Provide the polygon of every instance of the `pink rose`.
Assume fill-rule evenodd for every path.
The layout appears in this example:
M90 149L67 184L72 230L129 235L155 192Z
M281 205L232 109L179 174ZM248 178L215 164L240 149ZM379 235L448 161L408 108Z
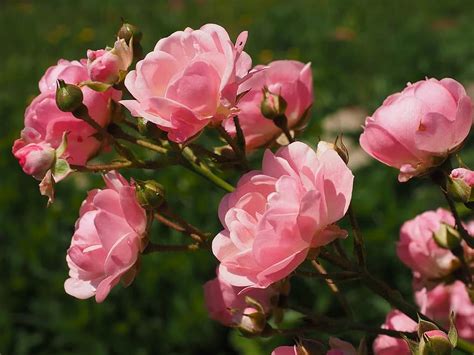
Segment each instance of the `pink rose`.
M329 342L329 344L331 348L327 353L326 355L357 355L357 352L353 345L347 342L340 339L334 337L330 337Z
M262 89L266 86L271 94L281 95L288 105L285 112L288 121L288 126L290 129L298 125L302 120L304 115L311 106L313 102L313 93L312 76L310 63L306 64L296 61L286 60L272 62L262 70L258 72L250 79L240 86L239 92L244 92L249 90L237 104L239 111L238 115L240 124L246 140L246 146L248 150L251 150L268 143L277 138L281 133L281 129L276 126L272 120L266 118L262 115L260 107L263 97ZM233 119L229 118L224 123L224 127L230 134L234 135L236 131ZM256 69L259 70L264 66L257 66Z
M469 340L474 340L474 305L470 299L465 286L461 281L456 281L452 284L448 285L441 284L431 290L424 288L415 293L416 303L420 306L421 312L439 322L445 327L449 327L449 317L451 312L455 312L455 324L460 337Z
M82 62L75 61L71 62L64 60L60 60L57 65L49 68L39 83L41 94L34 99L25 111L25 128L22 132L22 144L37 143L49 144L54 150L61 144L64 132L68 132L68 143L66 152L64 156L70 164L84 165L99 149L102 143L92 136L97 133L95 129L82 120L76 118L70 113L60 111L56 105L55 96L57 79L62 79L72 84L77 84L88 79L87 70ZM117 100L121 95L119 91L112 89L102 92L96 92L87 87L83 87L84 103L88 108L90 116L102 126L106 126L110 119L109 103L111 99Z
M407 343L403 339L391 337L386 335L380 335L374 340L373 347L374 355L410 355L410 351ZM382 328L386 329L411 332L416 331L418 326L417 323L404 314L397 310L392 310L387 315L385 322L382 326Z
M87 64L87 68L90 80L109 84L113 84L119 80L121 76L125 74L133 59L133 51L127 44L124 39L118 39L115 43L113 48L102 50L104 49L93 51L88 49L87 56L88 59Z
M438 232L444 223L450 226L454 226L454 219L451 213L440 208L435 211L427 211L404 223L400 232L400 239L397 245L397 254L401 261L415 272L416 276L425 279L436 279L446 276L459 266L459 260L449 249L442 248L438 245L433 237L434 233Z
M106 298L112 288L121 280L126 287L132 282L137 271L137 264L147 224L146 211L139 205L135 196L135 188L128 183L119 173L113 171L106 174L104 178L107 187L102 190L97 189L89 192L87 199L83 203L80 210L80 216L76 223L76 229L66 256L67 263L70 269L69 274L70 278L65 281L65 291L76 298L83 299L89 298L95 295L96 301L100 303Z
M270 288L265 289L234 287L218 276L214 279L205 283L204 288L205 301L209 316L211 318L226 326L237 326L241 324L243 320L243 315L245 311L249 306L245 301L245 297L250 297L260 303L265 312L269 312L271 307L270 299L276 293Z
M279 347L274 349L271 355L299 355L297 346L281 346Z
M195 31L189 28L174 33L170 36L161 40L156 44L155 49L136 65L136 70L130 71L125 80L125 85L135 99L120 102L130 110L132 115L142 117L154 123L161 129L167 132L170 140L181 143L197 134L212 121L219 121L229 116L235 104L238 87L248 74L251 64L251 59L243 50L247 36L246 32L240 33L235 47L224 28L214 24L208 24Z
M351 199L353 180L353 175L336 152L330 149L316 153L307 144L296 142L280 149L274 154L269 150L265 151L262 170L249 172L239 180L236 190L223 198L219 207L219 217L225 229L213 239L213 253L220 261L220 276L234 286L248 286L265 287L287 276L304 261L310 249L325 245L339 237L344 237L346 233L332 224L344 216Z
M15 142L12 150L15 157L19 161L20 165L25 173L34 177L40 181L46 173L53 165L55 157L55 150L47 143L27 143L21 139L17 139Z
M469 133L472 122L472 105L471 101L462 85L453 79L445 78L440 81L433 79L428 79L411 84L401 92L390 96L386 99L381 107L376 110L372 117L367 118L364 131L360 138L360 143L363 149L374 158L387 165L400 169L399 181L406 181L414 176L426 173L429 169L442 163L449 154L458 149Z

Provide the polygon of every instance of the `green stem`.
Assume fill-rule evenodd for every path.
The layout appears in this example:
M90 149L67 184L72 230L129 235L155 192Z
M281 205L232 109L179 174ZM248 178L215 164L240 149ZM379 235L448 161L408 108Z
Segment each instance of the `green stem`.
M469 235L469 234L464 227L460 217L458 213L454 202L446 191L441 187L442 192L447 202L455 220L457 230L459 231L462 238L468 245L470 248L474 248L474 238Z
M181 153L185 160L183 165L192 171L204 177L215 184L215 185L228 192L234 191L234 187L213 173L205 164L201 162L197 163L194 161L196 160L191 150L187 147L183 149L182 148Z
M463 351L468 354L474 354L474 344L470 342L460 338L458 338L456 348Z

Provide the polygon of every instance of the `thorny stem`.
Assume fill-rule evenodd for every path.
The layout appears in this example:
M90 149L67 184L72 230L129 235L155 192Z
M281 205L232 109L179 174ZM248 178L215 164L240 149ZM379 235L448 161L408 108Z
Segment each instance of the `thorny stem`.
M219 125L217 129L219 133L229 145L230 145L236 156L240 161L242 165L242 166L246 171L250 170L245 151L239 147L237 140L232 137L223 127Z
M291 329L275 329L273 330L275 334L286 335L295 335L315 330L319 330L334 333L350 331L360 331L372 334L381 334L399 338L405 336L411 339L416 339L416 332L407 332L387 329L370 327L364 324L346 319L341 319L312 314L312 312L302 307L291 306L290 308L304 315L310 323L302 327Z
M154 216L158 221L175 230L184 234L188 235L197 242L203 244L207 242L208 236L197 228L188 223L178 216L173 214L169 211L161 211L155 213ZM171 217L174 221L168 218L166 217Z
M128 160L126 161L121 161L104 164L100 164L80 165L70 165L71 169L82 172L103 172L120 169L129 168L155 169L174 164L171 160L167 161L141 161L133 162Z
M354 252L357 258L359 266L362 268L366 268L366 252L363 237L361 233L359 225L355 215L354 210L351 203L348 209L348 213L350 221L354 235Z

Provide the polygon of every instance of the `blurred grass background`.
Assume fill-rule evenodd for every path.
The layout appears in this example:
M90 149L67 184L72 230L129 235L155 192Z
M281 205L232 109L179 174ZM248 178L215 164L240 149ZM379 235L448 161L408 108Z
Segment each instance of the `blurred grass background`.
M142 28L145 52L151 50L158 39L187 26L197 28L206 22L215 22L226 27L234 39L241 30L250 31L246 48L256 64L287 58L312 62L316 98L311 121L303 139L313 144L324 133L321 128L324 117L346 107L356 107L370 114L389 93L401 90L407 82L430 77L453 77L472 89L474 81L474 3L466 1L399 0L395 2L372 0L319 1L303 0L282 1L268 0L212 1L80 0L4 1L0 2L0 44L0 115L2 123L0 139L0 354L269 354L277 344L291 344L294 339L250 340L209 320L203 306L201 284L214 276L215 259L204 252L189 254L153 254L142 258L142 270L130 288L116 288L103 304L76 300L63 293L63 283L67 275L65 252L69 245L78 208L87 190L101 184L100 177L78 175L59 185L56 204L47 209L34 180L23 173L9 151L23 124L23 113L27 104L38 92L37 83L43 72L59 58L74 59L84 57L88 48L96 49L112 44L122 16ZM437 191L424 180L398 184L395 170L374 163L357 170L353 201L368 241L370 269L411 298L411 273L395 258L395 245L401 223L421 212L444 204ZM171 169L151 175L166 187L170 203L188 219L205 230L216 233L219 229L216 212L222 193L205 181L181 169ZM341 311L320 281L295 279L291 299L319 311L338 316ZM389 308L386 303L358 287L357 282L342 285L360 321L380 324ZM151 238L181 241L182 237L158 226ZM350 332L341 334L342 338L356 342L362 334ZM471 143L462 155L467 162L474 162ZM315 338L326 340L328 335L316 334Z

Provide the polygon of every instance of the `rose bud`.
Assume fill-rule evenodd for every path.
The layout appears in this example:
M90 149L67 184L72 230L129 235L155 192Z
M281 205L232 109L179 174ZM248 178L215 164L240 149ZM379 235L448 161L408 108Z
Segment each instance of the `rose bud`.
M420 338L419 349L419 355L448 355L452 354L453 347L446 333L440 330L429 330L431 331L424 332Z
M133 60L133 51L131 47L129 47L124 39L118 39L115 43L113 48L97 50L96 51L88 50L87 55L88 60L87 65L88 72L91 80L108 84L113 84L122 80Z
M84 97L82 91L78 86L70 84L65 83L64 80L58 80L57 82L58 84L56 92L56 102L57 106L61 111L66 112L73 112L80 108L82 104Z
M474 201L474 196L472 196L472 188L474 185L474 172L470 170L463 168L458 168L451 171L448 182L447 187L449 195L457 201L466 203Z
M208 311L209 317L217 321L226 326L233 327L238 327L245 333L255 334L260 332L264 329L266 322L266 315L271 311L271 298L277 292L272 288L263 289L261 288L245 288L232 286L219 276L214 279L207 282L204 286L205 303Z
M50 144L41 142L37 143L27 143L22 139L17 139L14 144L12 151L16 159L18 159L20 165L25 173L32 176L37 180L41 180L49 169L52 167L55 159L55 151Z
M145 181L136 181L136 190L137 198L139 202L142 207L148 210L153 210L158 208L165 202L164 189L162 185L153 180L147 180Z
M360 143L363 149L374 158L385 164L400 169L399 181L404 182L415 176L426 174L435 167L443 163L449 155L459 149L470 131L472 123L472 103L463 86L455 80L447 78L442 80L428 79L411 84L400 93L389 96L373 115L366 119L364 131L360 138Z

